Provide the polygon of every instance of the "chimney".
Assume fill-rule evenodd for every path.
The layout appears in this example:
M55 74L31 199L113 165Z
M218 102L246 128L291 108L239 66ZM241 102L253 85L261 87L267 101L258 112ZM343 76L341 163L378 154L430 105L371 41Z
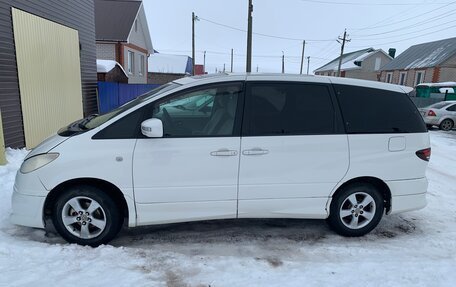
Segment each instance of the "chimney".
M389 48L388 53L390 57L395 58L396 50L395 48Z

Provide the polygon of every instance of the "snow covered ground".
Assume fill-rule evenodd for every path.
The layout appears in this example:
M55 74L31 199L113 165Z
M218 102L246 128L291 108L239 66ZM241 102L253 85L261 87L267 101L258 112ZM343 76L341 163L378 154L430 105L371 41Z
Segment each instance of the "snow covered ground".
M91 286L344 286L456 286L456 132L431 131L432 156L427 175L430 181L427 207L419 211L384 217L379 226L370 234L361 238L345 238L334 234L321 220L251 220L190 223L144 228L125 231L109 246L93 248L67 244L56 235L47 235L41 230L15 226L9 223L10 201L15 174L26 151L8 150L7 155L10 164L0 168L0 286L70 286L74 285Z

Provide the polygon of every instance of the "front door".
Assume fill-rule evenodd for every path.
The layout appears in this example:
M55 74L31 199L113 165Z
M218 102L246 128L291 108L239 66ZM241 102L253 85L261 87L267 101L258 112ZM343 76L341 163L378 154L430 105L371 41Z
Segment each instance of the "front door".
M211 85L182 92L157 100L152 106L146 118L158 118L162 120L164 131L164 138L141 138L137 140L133 161L133 176L138 225L207 219L235 218L237 209L237 187L240 147L240 119L237 112L243 104L241 83L229 83L225 84Z
M341 122L329 84L322 83L248 82L246 86L246 102L241 151L241 158L239 182L239 204L238 211L239 217L272 217L324 218L328 215L325 209L331 191L343 177L348 169L349 159L347 138L340 126Z

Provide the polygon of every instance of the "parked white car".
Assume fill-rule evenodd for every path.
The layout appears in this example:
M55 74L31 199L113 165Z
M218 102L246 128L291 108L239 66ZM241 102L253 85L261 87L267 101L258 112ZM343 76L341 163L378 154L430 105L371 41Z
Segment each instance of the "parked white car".
M419 109L428 128L432 128L434 126L438 126L442 130L447 131L451 130L455 127L456 117L456 101L442 101L427 107Z
M334 230L343 236L361 236L375 228L384 213L390 214L423 208L426 204L427 181L424 173L430 156L430 142L426 127L417 109L400 86L352 79L290 75L244 74L184 78L163 86L107 114L89 117L69 125L31 151L17 173L12 201L12 222L21 225L43 228L53 225L66 241L95 246L108 242L114 238L125 222L128 227L189 221L236 218L307 218L326 219Z

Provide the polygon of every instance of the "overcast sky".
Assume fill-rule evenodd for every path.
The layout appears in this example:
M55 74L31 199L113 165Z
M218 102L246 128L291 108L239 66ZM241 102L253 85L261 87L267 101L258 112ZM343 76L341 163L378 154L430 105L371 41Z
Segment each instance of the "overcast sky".
M310 72L337 57L340 52L340 44L336 42L337 37L342 35L346 27L351 42L347 43L345 51L349 52L371 47L387 51L392 47L397 49L397 55L412 45L448 38L456 37L456 1L444 0L368 0L253 0L253 32L258 34L253 34L253 55L252 72L258 68L260 72L281 72L281 62L282 50L285 55L285 73L299 73L302 44L302 40L306 40L305 57L310 56ZM245 72L247 15L248 0L168 0L164 1L152 0L143 0L154 49L162 53L186 55L191 56L191 15L193 11L201 19L196 24L196 64L203 64L203 51L206 50L206 71L212 73L226 65L226 71L230 70L230 50L234 48L234 72ZM304 66L304 74L307 68L307 60ZM292 38L281 39L275 37Z

